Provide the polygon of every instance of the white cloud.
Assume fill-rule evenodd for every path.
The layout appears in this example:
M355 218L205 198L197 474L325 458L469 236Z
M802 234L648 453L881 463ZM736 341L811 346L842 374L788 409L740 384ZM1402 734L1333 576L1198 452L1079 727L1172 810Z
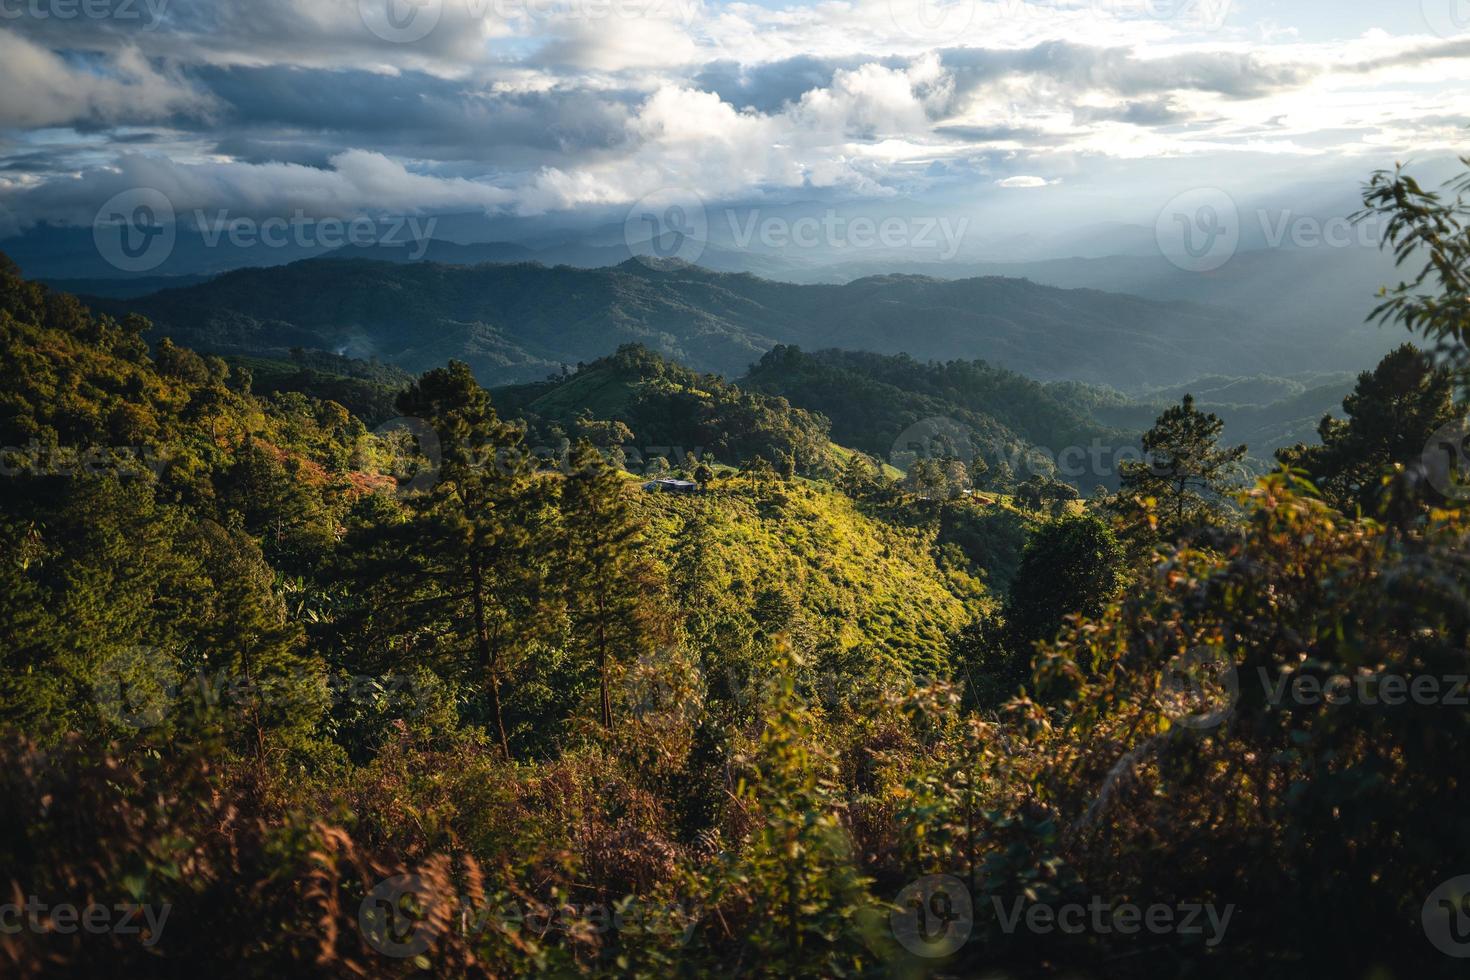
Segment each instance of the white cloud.
M45 182L0 192L19 222L27 225L43 218L85 226L93 223L98 204L123 191L146 187L163 193L179 217L198 211L211 216L226 210L231 217L351 217L361 214L397 213L474 208L497 209L513 203L510 191L472 180L431 177L410 172L401 164L373 151L352 150L333 157L331 170L291 164L252 164L216 161L184 164L161 156L124 155L113 166L91 169L71 180Z
M0 31L0 126L37 127L74 124L105 125L159 121L178 113L206 113L214 102L206 93L195 91L175 74L156 70L135 48L125 47L87 68L68 63L56 54L13 33Z

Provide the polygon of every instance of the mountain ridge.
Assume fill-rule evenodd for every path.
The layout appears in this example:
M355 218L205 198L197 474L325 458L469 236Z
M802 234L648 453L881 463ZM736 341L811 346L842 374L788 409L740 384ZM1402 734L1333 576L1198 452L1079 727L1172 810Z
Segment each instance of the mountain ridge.
M526 263L467 266L328 258L225 273L208 281L129 299L92 299L102 309L143 313L156 323L155 333L199 349L228 354L261 354L297 346L381 359L415 372L454 357L467 361L486 385L530 381L569 364L606 355L625 343L638 343L696 369L734 377L778 344L909 354L919 360L981 359L1040 380L1077 380L1129 388L1211 372L1251 374L1306 355L1279 337L1263 336L1225 312L1182 302L1165 303L1096 290L1063 290L1020 279L989 277L953 281L917 276L872 276L841 285L798 285L678 263L633 261L596 270Z

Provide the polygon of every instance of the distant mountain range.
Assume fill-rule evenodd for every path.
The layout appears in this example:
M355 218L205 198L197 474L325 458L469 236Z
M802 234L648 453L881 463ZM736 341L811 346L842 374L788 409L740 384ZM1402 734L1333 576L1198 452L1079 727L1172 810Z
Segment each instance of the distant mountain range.
M1358 370L1372 364L1404 337L1366 322L1380 286L1398 281L1392 258L1353 231L1351 243L1324 240L1305 248L1289 233L1274 241L1265 233L1287 229L1286 217L1307 217L1288 210L1261 222L1245 211L1240 251L1221 268L1202 274L1178 268L1160 254L1153 228L1113 222L1042 234L1025 229L972 228L956 255L940 262L939 250L916 248L779 248L739 234L746 226L714 211L696 264L715 273L748 274L778 283L841 286L877 278L892 292L899 276L956 281L998 277L1023 278L1044 286L1124 294L1162 303L1191 303L1216 309L1180 315L1180 332L1210 321L1207 339L1156 331L1149 315L1141 314L1133 325L1165 346L1183 345L1176 358L1156 350L1133 371L1078 373L1070 339L1043 328L1035 341L1060 344L1054 363L1038 363L1038 351L1015 352L1005 329L995 328L987 344L937 342L921 348L931 356L984 356L1039 377L1083 378L1126 387L1179 381L1156 370L1161 364L1183 364L1190 372L1273 373ZM192 286L229 272L323 258L468 267L489 264L629 270L629 258L653 255L652 242L629 241L622 223L540 230L505 220L489 224L450 214L416 226L383 224L373 244L331 248L316 240L234 244L227 233L206 235L182 224L165 262L141 276L125 276L102 259L90 229L38 225L0 243L29 276L79 295L131 299L164 289ZM714 326L701 298L680 297L698 308L699 332L723 334L725 351L706 358L699 342L681 343L681 332L623 307L614 316L620 340L634 340L693 363L735 371L778 341L794 340L760 315ZM579 361L609 353L617 343L587 347L528 337L498 312L472 308L450 317L455 323L489 325L465 342L492 382L516 379L567 356ZM1079 328L1117 322L1120 310L1074 299L1062 306ZM739 216L793 222L825 215L823 207L811 202L777 211L753 209ZM1020 317L1012 310L972 307L976 315L995 314L1028 329L1046 313ZM921 300L924 320L942 332L952 318ZM924 287L940 307L968 288L946 289ZM1223 360L1194 356L1201 350L1216 351L1235 342L1252 350L1223 351ZM884 312L863 307L853 312L859 326ZM1342 200L1315 209L1323 214L1345 213ZM784 300L763 311L780 320L789 304ZM1107 329L1096 338L1099 347L1113 346L1117 337ZM807 339L805 345L853 347L849 342ZM301 323L286 315L284 323L313 328L343 324ZM809 324L814 332L825 328L821 314ZM870 348L890 352L892 343Z
M737 376L777 344L909 354L918 359L982 359L1040 380L1076 380L1137 390L1213 373L1240 375L1364 367L1365 358L1345 356L1309 331L1293 334L1251 323L1225 311L1183 302L1160 302L1091 289L1063 290L1020 279L989 277L952 281L909 275L873 276L842 285L797 285L670 262L632 261L605 269L549 268L536 264L465 266L327 259L228 273L202 283L123 300L95 300L104 309L141 312L180 344L218 353L268 355L299 347L379 359L414 372L457 358L467 361L486 385L527 381L606 354L623 343L638 343L698 370Z

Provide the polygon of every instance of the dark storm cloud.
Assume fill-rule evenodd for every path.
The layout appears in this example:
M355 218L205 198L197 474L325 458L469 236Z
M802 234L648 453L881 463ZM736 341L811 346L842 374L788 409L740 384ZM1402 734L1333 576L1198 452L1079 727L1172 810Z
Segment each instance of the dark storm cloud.
M64 173L73 168L68 164L68 154L43 151L36 151L9 155L0 161L0 171L15 173L24 173L45 175Z
M317 143L308 143L241 137L225 137L215 144L213 152L218 155L227 156L239 161L255 164L286 163L324 169L329 166L331 157L340 150Z
M190 76L223 107L217 130L233 135L221 138L221 146L238 146L243 152L221 149L249 162L266 159L316 164L342 149L364 146L421 158L444 160L476 160L503 166L568 162L615 147L624 139L628 109L640 96L636 93L596 93L557 88L542 92L479 92L465 83L413 71L390 75L363 71L272 67L197 68Z
M121 133L113 132L109 137L112 142L123 145L145 145L160 142L163 138L160 134L153 132L127 132Z

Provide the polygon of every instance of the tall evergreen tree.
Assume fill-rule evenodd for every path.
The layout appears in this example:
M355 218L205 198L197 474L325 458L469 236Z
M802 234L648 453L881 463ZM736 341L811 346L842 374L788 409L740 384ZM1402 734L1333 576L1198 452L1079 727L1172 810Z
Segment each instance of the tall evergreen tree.
M1180 405L1165 410L1142 439L1144 460L1120 465L1123 498L1137 500L1150 497L1158 501L1163 519L1160 531L1171 539L1186 529L1219 520L1221 496L1234 486L1238 468L1247 451L1247 446L1221 447L1218 442L1224 423L1218 416L1195 409L1192 395L1185 395Z
M1318 429L1320 445L1299 445L1278 451L1277 457L1283 464L1304 470L1329 503L1345 512L1376 513L1384 501L1384 479L1398 465L1409 465L1420 459L1432 434L1456 419L1453 377L1448 370L1436 367L1426 355L1411 344L1404 344L1386 356L1373 371L1360 374L1355 388L1342 403L1346 418L1323 417Z
M584 441L576 445L562 495L562 518L566 533L566 562L569 611L574 643L596 663L600 688L600 722L607 729L613 724L610 678L612 664L617 658L635 653L643 635L642 598L650 584L643 574L637 551L642 532L625 493L625 482L593 445Z
M555 516L548 479L535 477L520 446L521 432L499 420L487 395L462 362L428 372L399 397L398 409L431 425L439 441L438 482L430 489L407 498L408 521L368 531L371 540L356 545L368 554L357 570L365 586L379 592L373 631L391 646L414 645L441 668L467 677L484 692L499 745L508 758L511 751L503 704L505 687L518 657L556 614L557 602L550 573Z

